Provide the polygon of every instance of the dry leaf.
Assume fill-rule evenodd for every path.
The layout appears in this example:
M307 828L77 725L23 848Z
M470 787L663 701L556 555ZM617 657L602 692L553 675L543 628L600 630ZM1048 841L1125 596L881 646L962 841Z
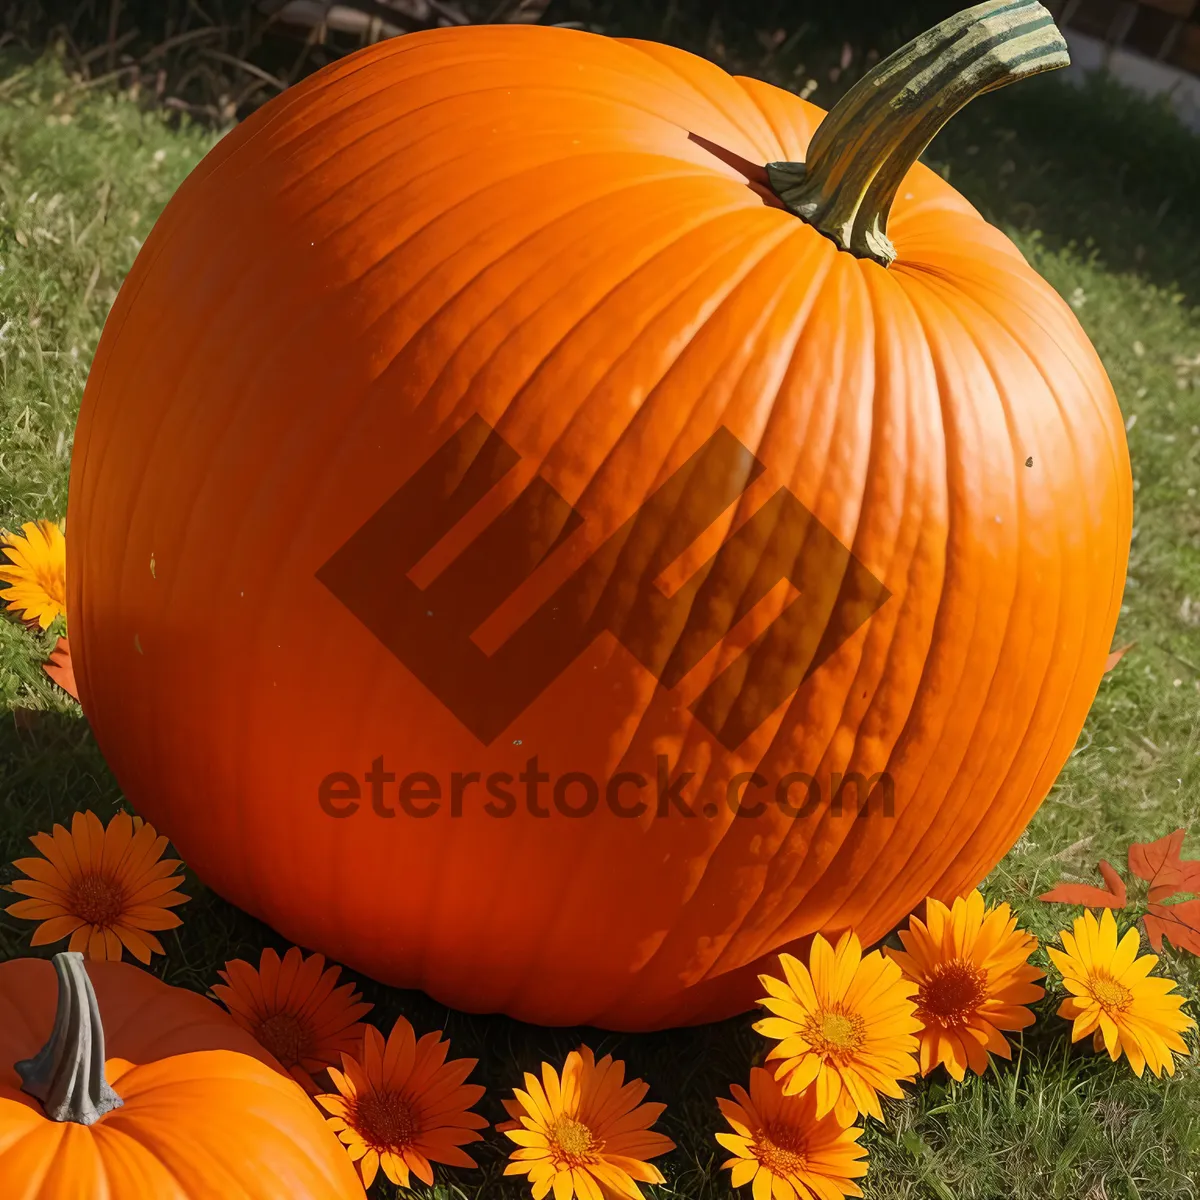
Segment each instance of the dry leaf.
M1161 952L1164 937L1176 948L1200 956L1200 900L1189 900L1170 905L1151 904L1144 918L1145 929L1152 946L1157 952Z
M1154 951L1161 953L1164 938L1176 948L1200 956L1200 899L1182 899L1173 904L1165 902L1173 897L1200 892L1200 860L1182 860L1181 853L1186 830L1180 829L1151 843L1132 843L1127 855L1129 873L1149 883L1146 911L1141 915L1145 931ZM1042 901L1098 908L1124 909L1127 902L1126 882L1108 862L1102 860L1097 867L1108 889L1083 884L1061 883L1040 896Z
M68 639L61 636L57 641L48 660L43 664L43 668L50 679L77 701L78 695Z
M1101 861L1098 865L1099 872L1108 886L1107 890L1084 884L1062 883L1039 897L1042 901L1078 905L1092 908L1124 909L1127 901L1127 890L1122 876L1106 861Z
M1153 948L1160 953L1164 937L1178 949L1200 955L1200 900L1187 900L1169 904L1163 902L1178 894L1200 892L1200 861L1180 859L1185 830L1180 829L1153 843L1132 845L1129 850L1129 865L1132 872L1150 883L1147 912L1144 918L1146 932Z
M1105 674L1112 671L1126 653L1136 645L1136 642L1130 642L1112 651L1107 657L1104 669Z
M1185 861L1180 858L1185 832L1182 828L1173 833L1152 843L1131 845L1128 852L1129 869L1136 875L1151 884L1149 900L1153 903L1180 892L1200 892L1200 861Z

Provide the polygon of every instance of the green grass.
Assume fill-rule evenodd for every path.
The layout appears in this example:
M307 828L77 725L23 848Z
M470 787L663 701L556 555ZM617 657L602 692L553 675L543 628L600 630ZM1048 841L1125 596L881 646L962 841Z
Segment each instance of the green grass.
M1037 268L1073 304L1103 358L1126 413L1137 486L1135 539L1118 640L1138 643L1103 684L1077 749L1027 833L984 885L989 897L1011 902L1029 928L1046 939L1074 912L1038 903L1036 895L1065 876L1087 877L1100 856L1122 866L1126 844L1196 824L1200 777L1200 339L1197 144L1150 105L1109 87L1075 93L1052 81L1037 81L972 105L934 145L929 159L1019 243ZM163 204L216 135L143 112L129 99L73 85L51 61L25 69L0 60L0 526L64 513L72 427L91 355L116 288ZM1012 1064L959 1086L933 1080L909 1092L868 1135L871 1198L1123 1200L1195 1197L1200 1177L1200 1070L1188 1060L1171 1081L1136 1080L1127 1067L1068 1046L1050 996ZM107 817L121 798L77 708L48 682L39 667L53 640L0 619L0 865L24 852L26 836L89 806ZM653 1196L705 1200L730 1195L712 1133L719 1123L713 1101L763 1053L746 1017L715 1026L645 1037L588 1034L597 1052L614 1051L670 1106L662 1127L680 1146L662 1165L670 1181ZM580 1035L449 1012L423 997L364 984L382 1027L403 1010L419 1029L445 1028L457 1054L480 1056L486 1115L502 1120L498 1097L543 1057L559 1061ZM165 935L166 957L153 968L171 982L204 991L224 961L281 941L189 879L183 929ZM501 1183L503 1141L491 1135L481 1155L481 1172L441 1172L451 1182L418 1195L466 1200L527 1194L516 1183ZM31 925L0 915L0 959L27 954ZM1200 998L1200 963L1169 954L1163 966Z

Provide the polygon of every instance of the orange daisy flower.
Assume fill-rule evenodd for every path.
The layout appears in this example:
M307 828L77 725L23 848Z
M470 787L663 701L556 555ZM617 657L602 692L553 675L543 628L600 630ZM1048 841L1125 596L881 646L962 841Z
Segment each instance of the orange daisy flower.
M330 1114L329 1123L358 1165L364 1187L370 1187L380 1168L392 1183L408 1188L411 1173L427 1185L433 1185L432 1162L469 1167L478 1166L460 1147L482 1139L477 1130L488 1127L487 1119L469 1109L485 1094L483 1086L463 1083L478 1061L474 1059L445 1060L449 1045L435 1030L417 1040L410 1022L400 1016L387 1039L372 1025L365 1028L360 1059L345 1053L341 1054L342 1069L328 1068L338 1094L319 1094L315 1100Z
M8 584L7 588L0 590L0 600L26 623L47 629L58 616L65 613L66 596L65 581L66 554L65 539L62 529L54 521L25 522L19 535L0 529L0 581Z
M858 1197L863 1194L853 1180L867 1175L866 1150L857 1144L863 1129L843 1126L832 1113L819 1118L815 1090L811 1088L798 1095L786 1095L781 1085L764 1068L752 1068L749 1094L737 1084L731 1088L732 1100L718 1099L718 1104L734 1133L717 1132L716 1141L735 1156L721 1165L732 1172L730 1183L735 1189L751 1183L753 1200L832 1200L837 1197Z
M847 931L833 948L820 934L814 938L807 967L789 954L779 956L786 980L759 976L770 995L759 1003L774 1015L753 1025L756 1031L780 1043L768 1053L768 1061L781 1060L775 1078L784 1082L784 1095L795 1095L815 1084L817 1118L832 1111L843 1126L850 1126L859 1112L883 1119L877 1093L895 1097L903 1095L899 1083L916 1075L919 1024L913 999L916 986L903 978L899 966L876 951L863 956L857 936Z
M79 951L94 959L121 960L125 948L140 961L148 965L152 953L165 953L154 932L178 927L182 922L170 909L190 899L175 889L184 877L173 874L183 863L161 857L169 842L141 819L119 812L105 827L93 811L74 813L70 832L56 824L52 834L40 833L29 839L44 857L19 859L12 864L30 878L14 880L10 889L29 897L9 906L5 912L19 918L42 922L30 941L33 946L49 944L70 936L68 951Z
M952 909L932 898L926 901L926 922L912 916L908 930L899 933L905 951L887 949L886 954L902 968L905 978L917 984L917 1015L924 1026L919 1034L921 1075L927 1075L941 1063L955 1080L962 1081L968 1068L982 1076L992 1052L1009 1059L1012 1053L1003 1032L1020 1030L1034 1023L1034 1014L1024 1005L1042 999L1045 990L1034 982L1045 974L1027 961L1037 946L1036 938L1018 929L1006 903L988 910L980 891L974 890L968 897L955 899Z
M298 947L290 947L282 959L269 947L262 952L258 969L241 959L229 961L219 973L225 984L214 985L212 991L242 1027L249 1031L312 1096L323 1090L312 1077L339 1062L341 1054L355 1051L361 1046L366 1027L360 1021L374 1006L363 1002L353 983L338 984L341 967L325 967L325 959L320 953L304 957Z
M675 1149L673 1141L649 1129L666 1108L662 1103L643 1103L649 1086L639 1079L624 1083L624 1063L606 1055L599 1063L586 1045L568 1055L560 1077L548 1063L542 1063L542 1079L525 1072L525 1089L514 1089L515 1100L504 1103L514 1121L500 1127L516 1145L504 1174L528 1176L534 1200L541 1200L553 1191L553 1200L614 1200L618 1197L644 1200L637 1182L662 1183L665 1177L646 1161Z

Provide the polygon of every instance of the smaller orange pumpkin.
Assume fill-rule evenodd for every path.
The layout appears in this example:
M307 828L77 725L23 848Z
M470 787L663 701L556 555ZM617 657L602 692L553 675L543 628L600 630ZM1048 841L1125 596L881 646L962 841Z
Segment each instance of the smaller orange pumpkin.
M276 1200L365 1200L365 1194L345 1151L303 1091L255 1041L214 1004L196 993L171 987L139 968L118 962L86 962L81 954L66 952L46 960L22 959L0 964L0 1196L7 1200Z

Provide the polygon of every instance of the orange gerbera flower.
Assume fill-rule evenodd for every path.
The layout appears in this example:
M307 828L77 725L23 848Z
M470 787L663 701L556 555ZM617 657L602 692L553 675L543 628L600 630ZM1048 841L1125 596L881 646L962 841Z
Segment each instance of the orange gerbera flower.
M1025 1005L1043 998L1045 990L1034 982L1045 974L1027 961L1037 946L1036 938L1018 929L1006 903L989 910L978 890L955 900L951 909L931 897L926 903L926 922L911 917L908 930L899 933L905 951L885 951L900 966L906 978L918 985L917 1014L923 1026L919 1036L921 1074L926 1075L942 1063L954 1079L962 1081L968 1068L983 1075L989 1060L989 1051L1009 1059L1012 1052L1002 1031L1017 1031L1034 1023L1035 1017Z
M0 582L8 583L8 587L0 591L0 599L26 622L47 629L59 615L65 613L66 596L65 583L66 550L64 534L57 523L46 520L24 523L20 535L0 529Z
M183 877L173 873L183 865L177 860L161 858L169 842L141 819L119 812L105 827L93 811L74 813L70 832L56 824L52 834L40 833L29 839L45 858L16 859L14 866L31 878L14 880L10 889L29 897L5 909L12 916L42 922L30 941L33 946L49 944L70 936L68 950L84 952L89 958L121 960L124 947L140 961L149 964L152 953L164 954L162 945L152 932L178 927L182 921L169 910L190 898L175 889Z
M618 1197L641 1200L644 1196L637 1183L664 1183L664 1176L646 1161L675 1149L673 1141L649 1129L666 1108L664 1104L643 1102L649 1086L638 1079L624 1083L624 1063L606 1055L599 1063L586 1045L568 1055L560 1077L548 1063L542 1063L542 1079L525 1072L525 1089L514 1089L515 1100L504 1103L514 1121L501 1127L516 1146L504 1174L528 1176L534 1200L541 1200L553 1191L553 1200L614 1200Z
M866 1150L857 1144L863 1129L843 1126L833 1114L817 1117L815 1089L810 1088L799 1095L785 1095L782 1087L764 1068L752 1068L749 1094L739 1086L731 1087L732 1100L718 1099L718 1104L734 1133L717 1132L716 1141L735 1156L722 1165L732 1172L730 1183L735 1189L752 1182L753 1200L832 1200L837 1197L858 1197L863 1194L853 1180L867 1175Z
M755 1024L754 1030L780 1043L768 1053L768 1061L781 1060L775 1074L789 1096L815 1085L817 1118L833 1111L842 1125L850 1126L859 1112L883 1119L877 1093L898 1097L902 1094L899 1082L916 1076L919 1022L912 998L917 986L904 979L899 966L876 951L863 956L858 938L847 931L833 948L820 934L813 939L808 968L787 953L779 956L787 981L759 976L770 995L759 1003L774 1015Z
M411 1173L428 1186L434 1183L431 1162L470 1167L478 1165L459 1147L482 1139L477 1130L488 1127L487 1119L469 1109L485 1094L483 1086L463 1083L478 1061L474 1059L445 1060L449 1045L436 1030L417 1040L410 1022L400 1016L386 1041L374 1025L365 1028L360 1059L345 1053L341 1055L342 1069L328 1068L338 1094L319 1094L315 1100L332 1115L327 1120L358 1165L364 1187L370 1187L380 1168L392 1183L408 1188Z
M1049 956L1062 975L1069 996L1062 1002L1057 1014L1072 1021L1072 1043L1092 1034L1095 1051L1106 1051L1114 1062L1124 1053L1139 1078L1147 1066L1157 1076L1175 1074L1174 1053L1190 1054L1181 1034L1196 1027L1195 1021L1181 1010L1187 998L1173 993L1177 983L1173 980L1148 974L1159 961L1155 954L1139 956L1140 938L1137 928L1129 929L1119 941L1117 926L1111 910L1104 910L1099 923L1089 910L1074 921L1073 932L1061 931L1059 935L1063 949L1048 948Z
M305 958L297 947L290 947L281 961L274 949L263 950L258 970L243 960L231 960L219 974L226 984L213 986L212 991L240 1025L246 1028L312 1096L323 1090L312 1076L339 1062L341 1054L355 1051L361 1046L365 1030L361 1020L374 1006L363 1002L353 983L338 984L341 967L325 967L325 957L316 953Z

